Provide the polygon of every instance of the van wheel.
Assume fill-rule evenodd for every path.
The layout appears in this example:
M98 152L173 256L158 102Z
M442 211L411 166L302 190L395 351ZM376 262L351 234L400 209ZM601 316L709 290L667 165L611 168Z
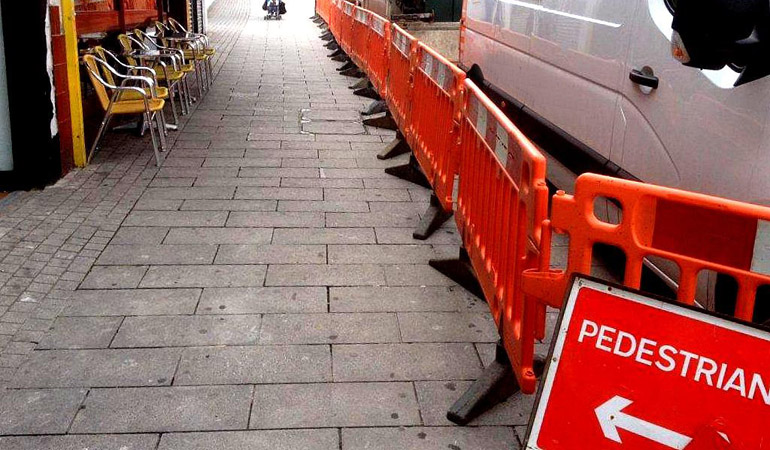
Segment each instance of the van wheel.
M481 68L478 64L473 64L470 69L466 73L466 77L479 87L482 87L484 83L484 76Z

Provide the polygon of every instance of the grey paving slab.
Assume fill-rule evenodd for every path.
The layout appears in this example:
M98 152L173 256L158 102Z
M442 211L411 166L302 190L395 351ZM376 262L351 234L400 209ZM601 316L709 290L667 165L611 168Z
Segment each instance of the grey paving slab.
M273 235L273 228L172 228L168 233L164 241L165 244L267 244L271 242Z
M53 323L49 331L38 344L38 349L53 349L107 348L122 321L122 317L59 317Z
M72 421L87 393L86 389L47 389L43 390L31 389L29 390L5 390L0 397L0 435L61 434L66 433Z
M255 287L251 288L205 288L197 309L197 314L249 314L272 313L322 313L327 311L327 293L325 288L321 287Z
M283 178L281 181L281 186L286 187L307 187L330 188L363 188L364 185L362 180L358 179L340 179L318 178Z
M277 201L273 200L185 200L180 209L184 211L271 211L275 211L277 207Z
M154 266L150 268L139 286L143 288L186 287L239 287L262 286L265 278L266 266L254 265L217 265L213 266Z
M325 197L323 190L319 188L298 188L280 187L276 188L254 187L238 187L235 198L240 199L263 199L286 200L321 200Z
M207 158L203 164L203 167L281 167L281 158L276 158L252 157L246 158L241 157L235 158L217 157L219 158Z
M454 424L446 419L446 413L452 405L471 385L473 381L416 381L415 385L424 424L430 426L451 426ZM494 406L474 420L469 425L475 426L484 425L501 425L510 426L527 424L535 401L536 395L524 395L518 392L505 401Z
M360 201L317 201L281 200L278 204L278 211L310 211L333 212L369 212L369 203Z
M221 345L247 345L254 344L258 341L261 319L260 315L195 315L191 316L154 316L126 317L111 345L114 348L159 347Z
M227 220L227 227L273 227L278 228L283 227L287 228L304 227L312 228L315 227L324 227L325 220L323 212L282 212L232 212Z
M102 266L97 266L92 268L79 287L82 289L113 289L136 288L147 271L148 266L112 266L108 267Z
M493 319L489 313L447 312L404 312L397 313L404 342L496 342L499 338Z
M462 288L455 286L407 286L403 287L381 286L374 287L330 287L329 298L330 312L366 312L431 311L470 311L487 312L488 308L487 303Z
M456 253L456 247L452 246L414 245L329 245L329 264L395 264L426 263L430 260L449 256Z
M49 436L28 436L0 437L0 448L7 450L155 450L160 436L152 434L136 434L134 435L71 435Z
M244 177L275 177L312 178L317 178L321 176L318 168L242 168L239 173L239 176Z
M246 429L252 394L252 386L226 386L182 387L175 387L92 389L85 404L85 408L80 411L72 424L71 433L118 433L220 430Z
M179 188L168 187L164 188L148 188L141 198L160 199L232 199L235 191L235 187L199 187Z
M243 431L198 433L168 433L163 435L158 450L338 450L340 445L338 431L331 429L308 429L306 430L265 430Z
M386 276L387 284L391 286L457 286L454 281L435 270L427 264L399 264L395 265L382 266Z
M357 167L356 159L343 159L339 158L331 159L312 159L306 158L296 159L284 158L282 161L282 167L306 167L329 168L350 168Z
M228 212L222 211L136 211L129 213L123 225L132 226L193 227L219 227L224 226L228 216Z
M237 187L242 186L253 186L276 187L281 184L281 180L279 177L267 178L238 178L234 175L229 177L204 176L196 178L195 185L198 186L233 186Z
M213 347L186 349L181 361L174 381L175 385L255 384L326 382L332 381L330 348L326 345L284 345L282 346Z
M351 213L343 212L337 213L331 212L326 215L326 227L396 227L415 228L419 223L419 216L412 214L408 214L388 212Z
M176 245L170 244L152 245L130 244L128 245L108 245L103 251L95 263L99 265L154 265L177 264L212 264L217 250L217 245Z
M142 244L147 245L160 244L168 233L168 228L158 227L121 227L115 234L110 243L113 244Z
M140 386L158 386L171 384L181 353L181 349L143 349L119 350L110 349L106 350L53 350L33 352L28 362L21 367L10 384L12 388L97 387Z
M382 244L413 244L419 242L413 238L413 230L406 228L399 228L377 227L375 231L377 238L377 243ZM438 244L455 245L458 250L460 243L460 238L455 227L450 227L446 228L441 228L433 233L427 240L423 241L426 244Z
M398 326L395 314L381 313L361 313L359 314L272 314L264 316L260 337L260 344L313 344L336 343L370 343L399 342Z
M221 245L216 256L215 264L323 264L327 261L325 245L285 245L271 244L269 245Z
M398 202L403 201L410 201L409 192L404 189L324 189L324 198L328 200L339 201L371 201L375 202L382 201Z
M500 450L516 450L520 447L512 428L504 427L460 428L456 427L405 427L400 428L368 428L342 429L342 450L362 449L373 450L387 450L391 449L408 450L463 450L467 449Z
M412 383L393 383L331 383L311 384L259 385L255 387L254 402L249 427L253 429L320 428L337 427L381 426L420 425L419 414Z
M183 200L164 199L142 198L135 204L133 209L136 211L174 211L179 209L183 202Z
M356 345L333 345L334 365L334 382L349 381L391 381L477 379L481 373L481 365L475 349L472 344L378 344Z
M346 286L369 285L380 285L385 284L385 280L382 267L375 265L315 265L298 264L294 265L273 265L269 266L265 286Z
M193 314L201 294L201 289L127 289L125 290L82 290L74 292L63 314L67 316L124 316L147 315Z
M273 243L278 244L366 244L375 242L375 234L373 229L361 228L337 228L325 229L286 228L282 229L276 229L273 235Z

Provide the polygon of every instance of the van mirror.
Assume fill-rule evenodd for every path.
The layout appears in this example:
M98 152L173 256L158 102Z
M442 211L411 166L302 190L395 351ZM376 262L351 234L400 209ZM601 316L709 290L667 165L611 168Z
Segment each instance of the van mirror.
M677 0L672 25L674 32L672 40L672 53L679 61L688 66L704 69L719 70L728 64L741 71L736 86L750 82L770 74L770 0Z

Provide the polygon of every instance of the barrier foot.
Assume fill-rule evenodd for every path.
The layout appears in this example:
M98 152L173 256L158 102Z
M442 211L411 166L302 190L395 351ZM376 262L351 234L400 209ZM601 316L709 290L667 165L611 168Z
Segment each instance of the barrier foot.
M324 41L329 41L333 39L334 38L333 34L329 31L327 31L320 36L320 39Z
M332 53L327 55L327 57L332 58L345 54L344 53L339 47L337 49L332 52Z
M339 48L339 46L336 40L332 40L325 44L324 45L325 47L330 50L335 50Z
M343 52L343 54L330 58L332 60L338 62L345 62L346 64L350 62L350 58L345 54ZM346 69L342 69L338 68L337 71L344 70Z
M388 159L404 154L409 153L411 150L409 146L406 142L404 136L398 131L395 138L384 150L377 154L377 159L384 160Z
M461 286L471 293L484 300L483 292L473 270L467 251L461 247L459 253L458 259L435 259L429 261L429 265Z
M392 130L398 130L398 127L391 115L387 113L374 115L368 117L363 120L364 125L387 129Z
M402 165L386 168L384 172L399 178L427 188L431 189L430 183L421 170L417 161L413 154L411 154L409 163Z
M362 111L361 114L368 116L385 112L389 111L388 110L385 100L377 100L370 103L366 110Z
M361 89L367 87L371 85L370 82L366 76L362 77L358 81L353 84L349 86L349 89L356 90Z
M353 92L355 95L377 100L381 98L375 89L368 86L363 88L357 89Z
M448 212L444 210L435 194L431 194L430 200L430 204L413 234L413 238L419 240L426 240L452 216L453 212Z
M364 75L363 72L357 67L355 66L348 69L340 71L339 73L344 76L355 78L359 78Z
M492 407L506 399L519 390L518 384L505 351L501 342L497 343L495 360L484 370L482 374L449 409L446 416L449 421L459 425L465 425Z
M336 69L339 72L345 71L349 69L354 68L356 67L354 63L348 58L344 65Z

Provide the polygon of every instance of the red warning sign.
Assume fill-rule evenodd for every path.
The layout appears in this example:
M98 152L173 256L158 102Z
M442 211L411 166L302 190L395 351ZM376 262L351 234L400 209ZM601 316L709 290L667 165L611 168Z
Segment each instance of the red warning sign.
M565 306L528 435L526 449L556 450L561 449L770 449L770 332L679 305L655 299L583 278L576 278Z

